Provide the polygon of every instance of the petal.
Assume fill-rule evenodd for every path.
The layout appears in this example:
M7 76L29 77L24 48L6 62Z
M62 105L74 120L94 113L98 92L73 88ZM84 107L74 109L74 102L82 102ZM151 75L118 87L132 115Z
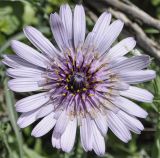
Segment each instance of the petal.
M129 58L126 59L119 62L114 63L116 62L114 61L115 62L111 62L110 68L114 71L118 72L129 71L140 70L145 68L149 65L150 61L150 60L149 56L145 55L140 55L142 56L136 56Z
M146 118L148 114L146 114L148 113L139 106L133 102L125 98L121 97L117 97L113 102L113 104L114 104L121 109L129 114L133 115L137 117L144 118Z
M61 138L61 146L62 150L66 152L70 152L72 149L74 145L76 133L77 125L77 120L75 117L73 120L69 121L65 131L62 135Z
M28 26L24 28L24 33L29 40L31 41L34 46L38 48L41 52L45 54L51 59L53 59L54 58L57 53L58 55L58 50L56 50L56 49L49 40L45 37L44 36L42 33L33 27L32 26Z
M133 99L138 101L151 103L153 100L153 95L149 92L147 90L136 87L130 86L128 90L124 91L121 91L120 93L121 95L126 97L129 98Z
M89 32L85 40L83 47L83 51L86 51L87 54L90 50L91 49L93 49L94 42L93 44L94 41L93 40L95 36L95 33L94 32L90 32L90 34ZM92 52L92 51L91 50L91 52Z
M111 111L108 111L107 114L108 121L108 125L109 127L116 136L124 142L126 142L126 143L131 139L131 135L129 131L125 125L123 123L118 117L116 114Z
M92 31L95 35L94 38L95 47L97 44L98 46L100 42L105 38L105 34L109 26L111 19L111 14L109 13L106 12L102 13L100 17L98 19Z
M40 109L37 109L35 110L21 114L17 121L17 123L20 128L24 128L28 126L37 120L36 116Z
M50 113L54 111L54 104L52 103L50 104L46 104L45 106L41 107L40 111L38 112L36 117L39 118L45 117L45 116L50 114Z
M99 112L96 114L96 116L94 120L97 126L97 127L101 133L101 134L105 136L107 132L108 128L107 123L106 116L102 114Z
M93 138L93 149L97 155L102 156L105 154L105 143L104 138L101 134L96 125L95 122L92 121L92 125L91 128L92 126Z
M124 23L122 21L118 20L115 21L110 25L105 33L104 37L96 46L96 50L101 53L104 54L102 53L106 52L116 39L119 35L123 27Z
M19 112L28 112L36 109L40 107L46 103L50 100L50 95L46 92L42 93L41 93L30 96L22 99L17 102L15 106L16 106L16 111Z
M16 55L5 55L3 56L4 58L2 62L6 65L13 68L20 68L24 67L33 68L38 68L38 66L32 64L23 59Z
M73 23L74 27L74 45L76 49L79 47L81 47L83 45L85 37L86 23L85 18L85 14L84 9L82 5L76 5L75 9L74 10L74 25Z
M73 29L72 24L73 26L72 22L73 18L72 20L72 12L70 6L67 4L63 5L61 5L60 10L60 14L62 21L63 24L67 34L68 41L70 46L73 46Z
M32 131L31 135L35 137L40 137L44 135L50 131L54 126L56 122L56 120L54 118L54 113L52 113L50 114L41 120L35 127Z
M121 71L118 75L118 78L123 81L130 84L135 84L144 82L149 81L155 78L156 76L155 71L151 70L141 70L137 71L122 72L121 74Z
M50 23L52 32L57 43L57 44L61 50L66 50L64 49L69 48L69 45L67 37L67 33L65 29L61 19L59 15L56 13L52 14L50 16Z
M9 81L8 82L8 86L12 91L19 92L27 92L40 90L43 88L41 87L40 87L38 83L41 81L40 79L36 78L16 78L18 79L13 79Z
M49 66L49 61L45 56L41 54L37 51L29 46L21 42L14 40L11 42L11 46L13 50L14 50L17 55L29 62L35 65L45 68L47 68L48 64Z
M142 133L141 132L144 128L141 122L137 119L136 118L129 115L122 111L119 111L118 114L118 116L125 125L132 131L138 134Z
M111 48L107 54L107 58L112 59L123 56L125 55L133 49L136 45L136 41L133 39L135 38L129 37L125 39L124 39L117 44Z
M92 137L91 122L91 118L88 116L87 115L85 119L85 117L81 119L80 131L81 143L85 151L91 151L92 149Z
M64 132L68 124L69 118L69 117L66 112L65 110L64 110L59 117L55 126L54 131L53 133L54 137L58 138L61 137L61 136Z
M62 148L61 147L61 139L60 141L61 137L56 138L58 137L55 137L54 132L53 131L52 138L52 146L58 149Z
M7 69L7 75L11 77L16 78L20 77L23 78L41 78L44 71L36 69L31 68L27 68L23 67L22 68L18 68L14 69L11 68Z

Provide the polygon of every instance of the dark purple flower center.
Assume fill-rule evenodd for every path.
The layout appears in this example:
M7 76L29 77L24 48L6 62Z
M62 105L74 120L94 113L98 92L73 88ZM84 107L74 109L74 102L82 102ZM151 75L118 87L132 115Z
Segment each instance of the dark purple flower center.
M73 74L70 78L70 80L68 84L68 87L71 92L76 92L80 91L84 88L85 88L86 79L85 74L80 72L77 72Z

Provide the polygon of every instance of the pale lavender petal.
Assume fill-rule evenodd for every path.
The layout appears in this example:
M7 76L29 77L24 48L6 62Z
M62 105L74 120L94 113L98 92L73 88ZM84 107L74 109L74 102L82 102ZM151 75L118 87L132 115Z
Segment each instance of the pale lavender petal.
M122 121L120 120L116 114L111 111L108 111L107 114L108 121L108 125L109 127L116 136L124 142L126 142L126 143L131 139L131 135L129 131Z
M12 48L18 56L19 56L29 62L35 65L45 68L47 68L47 67L49 64L49 60L43 55L38 52L34 49L27 45L21 42L15 40L14 39L11 43Z
M44 135L50 131L54 126L56 124L56 120L54 118L54 113L52 113L48 115L41 120L35 127L32 131L31 135L35 137L40 137Z
M20 68L16 68L16 69L11 68L7 69L7 75L13 78L40 78L40 80L43 76L41 75L45 72L44 71L36 69L24 67Z
M83 45L85 37L86 23L85 18L85 14L84 9L82 5L76 5L75 9L74 10L74 20L73 24L74 28L74 45L76 49L79 47L81 47Z
M5 55L3 56L4 58L2 62L6 65L13 68L20 68L24 67L31 68L36 68L34 69L38 68L39 68L39 67L30 63L16 55Z
M42 92L44 93L40 93L27 97L22 99L17 102L16 103L16 111L19 112L28 112L36 109L40 107L46 103L50 100L50 96L48 92Z
M150 60L149 56L145 55L140 55L142 56L137 56L129 58L125 60L123 60L119 62L113 62L110 67L112 70L117 72L128 71L140 70L145 68L149 65L150 61Z
M40 109L37 109L35 110L21 114L17 121L17 123L20 128L24 128L30 125L37 120L36 116Z
M69 44L67 38L67 33L65 29L61 19L59 15L56 13L52 14L50 16L50 23L52 32L55 39L57 43L57 44L61 50L65 50L65 49L69 48Z
M118 75L118 78L123 81L130 84L136 84L152 80L153 79L156 77L155 71L151 70L137 70L139 71L135 71L123 72L121 74L121 71Z
M28 92L33 91L42 90L42 86L41 88L38 83L41 81L44 81L39 79L39 78L15 78L17 79L13 79L9 81L8 82L8 86L12 91L19 92Z
M62 148L61 147L61 139L60 141L61 137L56 138L58 137L55 137L54 132L53 131L52 138L52 146L58 149Z
M121 120L128 128L130 130L138 134L142 133L141 132L144 128L142 124L139 120L134 117L129 115L122 111L119 111L117 114L118 116Z
M50 104L46 104L45 106L41 107L40 111L38 112L36 117L39 118L40 118L44 117L48 115L52 112L54 111L54 104L52 103Z
M148 113L139 106L133 102L125 98L121 97L117 97L113 102L113 104L114 104L121 109L131 115L142 118L146 118L148 114L146 114Z
M95 122L92 121L92 125L91 126L93 134L93 141L92 139L93 144L91 145L93 145L93 149L97 155L102 156L105 154L105 143L104 138L101 134L96 125Z
M57 138L61 137L61 136L64 132L68 124L69 118L69 117L66 112L65 109L60 115L55 126L53 134L55 138L56 136Z
M91 119L88 115L87 118L82 118L81 120L80 131L81 143L85 151L91 151L92 149L92 139L93 139L91 127Z
M93 40L95 45L94 47L95 47L100 44L101 41L105 38L105 34L109 26L111 19L111 14L106 12L102 13L100 17L98 19L92 31L95 35Z
M36 47L43 53L51 59L52 59L56 56L55 55L59 53L58 51L49 40L45 37L44 36L42 33L33 27L32 26L28 26L24 28L24 33L28 39L32 42L32 44Z
M72 24L73 26L72 22L73 18L72 20L73 16L72 18L72 12L70 6L67 4L63 5L61 5L60 10L60 14L64 27L66 31L69 44L72 48L73 44L73 28Z
M121 91L120 93L121 95L126 97L129 98L133 99L138 101L151 103L153 100L153 95L148 91L144 89L132 86L130 86L128 90L124 91Z
M72 149L74 145L76 133L77 125L77 118L73 118L75 119L69 121L65 131L62 135L61 138L61 147L63 151L67 152L71 152Z
M107 132L108 128L106 116L105 115L100 113L99 111L96 115L95 119L94 120L99 130L103 136L105 136Z
M90 34L89 32L85 40L83 47L83 51L86 51L87 53L93 49L94 45L94 41L93 40L95 36L95 33L94 32L90 32Z
M127 54L129 52L135 47L136 43L137 42L133 39L135 38L129 37L125 39L124 39L110 49L106 56L108 58L111 60L112 59L123 56Z
M96 50L101 53L104 54L102 53L106 52L116 39L119 35L122 30L124 23L122 21L118 20L115 21L110 25L105 33L104 37L100 42L100 43L96 45Z

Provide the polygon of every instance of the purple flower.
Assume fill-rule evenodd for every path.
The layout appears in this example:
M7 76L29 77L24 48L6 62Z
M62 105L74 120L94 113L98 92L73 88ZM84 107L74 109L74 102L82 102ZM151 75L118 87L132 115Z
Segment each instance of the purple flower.
M31 26L27 26L24 30L25 35L31 42L41 53L27 45L21 42L13 40L11 45L16 55L5 55L3 63L10 67L7 71L8 76L15 78L8 82L9 88L16 92L20 92L41 91L41 92L20 100L16 104L16 111L22 113L17 122L20 128L25 128L37 120L41 119L32 132L33 137L41 137L53 129L52 140L53 147L60 149L66 152L70 152L74 145L77 127L80 128L80 135L81 143L85 151L90 151L93 149L97 155L103 155L105 152L105 142L104 138L109 127L112 132L120 139L124 142L128 142L131 138L131 131L139 134L144 128L140 121L136 117L143 118L147 117L147 112L129 99L136 100L142 102L152 102L153 95L145 89L135 87L136 84L151 80L155 77L155 71L146 69L150 62L150 58L146 55L142 55L131 57L123 57L135 47L136 41L131 37L124 39L112 47L111 46L120 33L124 25L121 20L117 20L111 23L111 14L106 12L102 14L96 23L92 31L85 37L86 24L84 8L80 5L76 5L73 15L69 5L62 5L59 14L55 13L50 15L50 21L51 29L58 47L59 48L55 48L50 41L43 36L40 32Z

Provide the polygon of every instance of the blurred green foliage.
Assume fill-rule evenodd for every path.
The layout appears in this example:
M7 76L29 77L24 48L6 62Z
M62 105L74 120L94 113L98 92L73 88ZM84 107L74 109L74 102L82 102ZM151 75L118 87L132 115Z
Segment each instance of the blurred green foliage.
M48 134L40 139L36 139L30 136L31 130L33 126L26 128L21 131L16 125L17 115L14 108L14 101L24 97L24 94L18 94L14 95L7 87L7 80L5 76L5 69L3 65L1 65L0 70L0 140L0 158L70 158L91 158L97 157L93 152L87 153L84 152L80 144L79 137L79 133L77 133L77 138L74 149L71 153L67 154L60 151L52 148L51 143L51 133ZM51 40L52 40L51 32L49 26L49 16L51 12L58 11L59 7L62 3L68 3L74 6L76 2L69 0L0 0L0 59L2 59L2 55L8 53L13 53L9 47L11 39L15 39L24 41L28 42L22 32L24 26L28 25L32 25L39 29ZM148 111L149 115L146 120L141 120L146 128L141 135L133 135L133 139L127 144L123 143L114 136L110 131L106 139L106 148L107 154L103 157L108 158L160 158L160 72L159 65L155 63L153 58L153 61L150 67L157 71L157 78L152 82L139 85L151 91L155 96L153 104L147 104L141 103L140 105ZM160 17L160 0L147 0L143 1L144 6L137 0L132 0L134 3L146 11L153 16ZM159 40L159 31L151 28L144 28L147 34L156 40ZM93 26L93 21L87 16L87 28L90 30Z

